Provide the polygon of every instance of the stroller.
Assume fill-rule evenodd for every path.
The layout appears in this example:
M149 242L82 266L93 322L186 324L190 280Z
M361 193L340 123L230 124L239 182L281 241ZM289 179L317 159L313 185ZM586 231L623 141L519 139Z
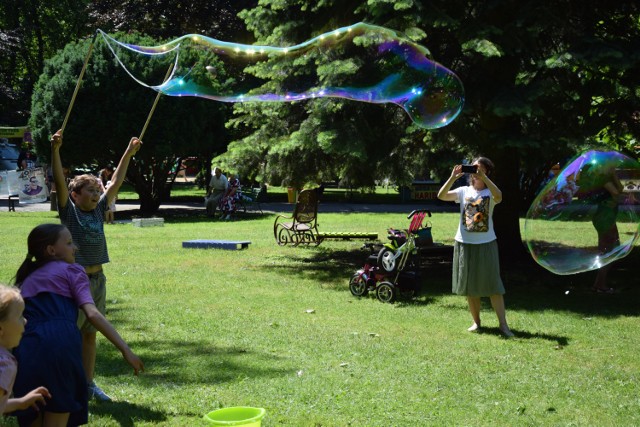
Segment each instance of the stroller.
M414 210L407 217L412 220L408 230L388 229L388 237L390 242L384 245L378 250L380 244L369 243L363 246L378 251L368 257L363 268L357 271L350 279L349 286L351 293L355 296L364 296L371 291L375 291L377 298L383 302L393 302L400 292L404 296L413 296L420 281L420 276L418 272L414 257L417 253L417 247L433 244L430 221L423 224L425 216L431 217L431 212L427 210Z
M390 242L384 245L378 254L378 265L386 272L391 273L403 270L410 257L417 254L417 250L418 246L425 246L432 245L433 241L431 231L431 224L428 220L423 226L425 216L431 217L431 212L428 210L414 210L408 215L407 219L412 219L409 228L406 230L388 229L388 237Z

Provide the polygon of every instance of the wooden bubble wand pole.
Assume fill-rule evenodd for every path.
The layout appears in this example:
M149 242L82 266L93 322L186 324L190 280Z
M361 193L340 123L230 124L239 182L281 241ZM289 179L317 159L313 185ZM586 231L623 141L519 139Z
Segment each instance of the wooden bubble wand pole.
M138 138L138 139L142 140L156 107L162 93L158 92L148 116L143 128ZM165 77L163 81L164 83L168 79L173 69L174 65L174 63L172 63L169 68Z
M98 32L96 31L93 38L91 42L82 68L75 88L69 105L62 125L61 130L63 133L69 118L72 109L78 92L89 61Z

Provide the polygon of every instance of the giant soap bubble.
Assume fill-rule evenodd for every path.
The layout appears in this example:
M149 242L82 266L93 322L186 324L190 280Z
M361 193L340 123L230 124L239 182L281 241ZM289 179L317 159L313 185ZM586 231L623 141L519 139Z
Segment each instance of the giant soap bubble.
M578 273L598 269L629 254L639 237L640 191L640 163L616 151L599 151L593 150L580 155L568 163L556 177L549 182L535 199L526 215L524 237L530 252L536 262L551 272L562 275Z
M464 91L461 81L453 72L428 58L428 50L392 30L382 27L359 23L323 34L296 46L280 47L245 45L220 41L200 35L186 35L159 46L147 47L122 43L99 31L119 62L126 69L126 55L118 51L124 49L148 56L175 55L175 70L164 83L157 85L144 83L127 70L139 83L171 96L196 96L226 102L271 101L296 101L324 97L335 97L374 103L394 103L402 107L416 124L427 129L435 129L449 124L461 111L464 101ZM266 78L275 70L283 77L276 82Z

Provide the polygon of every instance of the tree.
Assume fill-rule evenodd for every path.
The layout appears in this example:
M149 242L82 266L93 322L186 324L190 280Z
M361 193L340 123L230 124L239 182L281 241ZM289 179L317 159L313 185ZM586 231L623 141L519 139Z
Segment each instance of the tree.
M390 176L400 183L408 183L415 177L416 169L425 170L423 158L427 150L422 141L424 135L396 105L374 105L334 99L318 99L281 105L248 103L235 105L236 117L228 124L242 136L231 145L229 151L216 159L225 164L243 164L245 169L257 169L262 180L296 186L339 177L347 185L357 187L372 187L375 180ZM258 44L282 47L303 42L322 33L365 19L366 11L351 12L355 2L324 2L318 6L314 2L300 1L291 3L273 2L261 2L260 6L240 14L254 34ZM338 86L347 79L360 77L352 69L364 66L363 59L354 58L336 59L342 53L343 47L335 47L326 53L312 52L305 56L306 64L302 65L297 61L295 67L287 60L277 59L256 66L249 72L268 81L266 86L286 88L293 78L320 80L327 86ZM406 20L404 26L415 39L424 34Z
M0 4L0 82L0 122L21 125L28 120L30 100L33 87L43 69L45 61L59 49L63 48L68 41L77 39L88 32L84 25L86 21L85 6L89 0L62 0L53 2L41 0L3 0Z
M97 38L84 79L73 108L64 136L65 141L61 154L63 160L69 165L93 168L118 161L131 137L140 134L157 93L138 84L123 71L104 42ZM227 143L224 126L227 105L196 98L162 97L159 102L143 140L144 144L129 168L127 177L140 197L142 212L153 213L168 196L173 181L167 181L170 170L184 157L224 151ZM61 126L89 46L89 41L68 44L65 49L48 61L34 92L30 125L39 153L49 153L49 135ZM168 58L151 63L147 58L128 55L124 61L135 75L145 81L158 82L163 80L172 58ZM128 43L152 46L158 44L155 40L137 35L118 35L119 39ZM216 64L216 58L209 58L210 63ZM209 78L205 72L200 78Z
M250 42L250 35L246 32L242 21L237 17L237 13L243 9L257 4L257 0L193 0L176 2L172 0L95 0L88 6L88 11L92 25L108 32L122 31L120 32L136 31L157 38L169 38L187 34L203 34L223 41Z
M637 89L640 63L637 45L640 34L638 6L633 1L609 2L566 0L545 4L529 0L512 0L497 2L473 2L465 0L433 1L427 6L416 0L325 1L321 2L264 0L257 7L240 14L260 44L283 46L298 43L329 30L362 21L400 30L429 47L434 59L456 72L466 86L466 103L462 114L451 125L436 131L419 130L405 118L394 115L394 106L373 106L344 101L315 100L291 105L237 105L229 125L244 131L243 138L233 142L227 155L244 158L250 146L258 147L263 165L296 174L289 180L318 180L325 171L371 177L390 171L401 181L409 178L416 162L406 161L421 155L428 155L424 162L440 179L449 174L452 164L483 153L493 159L497 166L496 181L503 191L505 201L496 211L496 229L503 254L524 255L519 228L519 215L527 206L535 186L525 195L520 188L523 176L531 178L546 172L545 167L595 143L615 142L614 148L628 148L637 140L640 99ZM264 74L277 84L287 76L273 63L270 71ZM317 63L309 63L305 72L311 74L328 63L319 58ZM328 164L310 162L313 157L332 159ZM296 170L297 162L302 162L306 167Z

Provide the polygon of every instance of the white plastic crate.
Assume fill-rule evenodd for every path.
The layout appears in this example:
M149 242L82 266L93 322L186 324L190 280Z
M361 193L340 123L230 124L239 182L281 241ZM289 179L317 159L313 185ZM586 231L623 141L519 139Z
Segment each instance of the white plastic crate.
M155 218L136 218L132 220L132 222L133 226L138 227L144 227L163 226L164 224L164 219L159 217L158 218L154 217Z

